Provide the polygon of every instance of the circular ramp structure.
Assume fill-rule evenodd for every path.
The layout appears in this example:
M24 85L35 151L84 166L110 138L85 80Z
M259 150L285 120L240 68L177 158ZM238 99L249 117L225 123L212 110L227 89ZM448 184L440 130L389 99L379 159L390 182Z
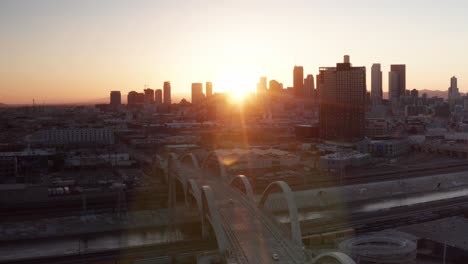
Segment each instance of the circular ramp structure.
M417 246L413 241L399 236L393 236L386 234L368 234L347 239L339 243L338 248L343 252L355 259L357 264L412 264L416 263Z

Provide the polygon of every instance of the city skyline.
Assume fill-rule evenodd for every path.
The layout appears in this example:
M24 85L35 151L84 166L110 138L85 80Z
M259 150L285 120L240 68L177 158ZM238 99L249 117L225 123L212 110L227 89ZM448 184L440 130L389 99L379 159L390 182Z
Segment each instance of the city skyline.
M304 76L318 74L319 67L333 64L345 54L351 55L355 64L365 66L368 77L372 63L381 63L383 75L383 91L388 93L388 74L391 64L406 64L407 89L447 90L450 76L459 76L458 86L461 92L468 91L463 82L468 73L465 63L468 59L463 49L468 43L463 12L466 8L466 3L425 1L423 9L418 1L407 3L381 3L362 1L351 4L343 1L329 3L295 1L291 3L243 2L217 4L211 1L195 2L139 2L103 1L98 4L91 2L67 2L43 1L39 4L20 1L3 1L0 5L0 28L5 39L2 44L0 67L0 103L30 104L34 98L37 103L71 103L103 98L112 90L119 90L124 95L133 90L141 90L147 83L151 89L163 89L163 81L171 81L172 93L189 99L191 83L213 81L213 92L223 91L231 85L254 91L260 75L278 81L286 87L293 85L292 67L296 65L304 66ZM240 12L245 18L241 23L236 17ZM370 91L370 78L367 78L367 90ZM332 11L336 16L324 19ZM188 23L192 30L185 31ZM314 16L307 15L312 9Z

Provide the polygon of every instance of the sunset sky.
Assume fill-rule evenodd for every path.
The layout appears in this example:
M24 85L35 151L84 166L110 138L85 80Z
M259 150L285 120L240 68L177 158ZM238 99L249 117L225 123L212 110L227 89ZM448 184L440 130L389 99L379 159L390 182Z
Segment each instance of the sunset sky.
M164 81L171 81L174 93L190 95L190 83L213 81L215 92L235 88L226 86L244 85L254 89L259 76L263 76L283 82L285 86L292 86L292 72L294 64L304 66L305 74L317 74L319 66L332 66L348 53L354 66L367 66L369 91L371 63L382 63L384 90L387 90L387 78L390 63L407 64L407 88L447 90L451 75L459 76L459 88L464 92L468 91L468 9L467 1L398 0L388 1L336 1L291 0L285 1L231 1L209 0L202 1L176 0L130 1L108 0L61 0L51 1L1 0L0 5L0 103L30 103L34 97L37 103L82 102L108 97L109 90L120 90L124 96L131 90L142 90L145 84L154 89L161 88Z

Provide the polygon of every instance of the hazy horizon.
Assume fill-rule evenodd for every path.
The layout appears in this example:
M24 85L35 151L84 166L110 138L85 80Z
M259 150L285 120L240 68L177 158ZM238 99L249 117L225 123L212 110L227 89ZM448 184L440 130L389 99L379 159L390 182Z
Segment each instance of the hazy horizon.
M407 89L447 90L452 75L459 77L459 91L468 92L463 82L468 75L466 46L468 46L468 19L465 14L468 4L457 1L344 1L290 1L286 2L266 1L239 1L233 2L201 1L12 1L0 1L0 30L2 34L0 69L0 102L10 104L29 104L34 99L39 103L79 102L107 97L110 90L121 90L123 97L131 90L141 91L147 85L154 89L162 88L163 81L171 81L174 94L190 94L190 83L212 81L216 92L240 86L253 90L260 75L283 82L285 87L292 86L293 65L304 65L304 74L317 74L320 66L333 66L349 53L353 65L367 67L367 89L370 90L370 68L373 63L382 63L384 92L387 90L389 64L407 64Z

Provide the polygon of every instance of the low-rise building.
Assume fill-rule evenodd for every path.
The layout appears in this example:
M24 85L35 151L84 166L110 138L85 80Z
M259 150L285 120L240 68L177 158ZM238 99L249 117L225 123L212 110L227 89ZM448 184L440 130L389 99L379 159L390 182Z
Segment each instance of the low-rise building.
M320 157L319 164L320 170L325 171L330 171L334 170L339 171L343 170L349 167L357 167L365 165L371 163L371 158L370 154L366 153L362 153L354 151L349 152L338 152L331 154L325 155Z
M41 130L29 136L26 140L31 143L35 143L54 146L61 145L78 144L76 145L87 144L91 144L108 145L114 143L114 134L112 130L107 128L81 127L73 128L47 129Z
M384 118L367 118L366 121L366 136L369 137L381 136L386 135L389 133L390 129L390 124L388 120Z
M362 153L368 153L375 157L396 157L407 153L410 149L409 143L407 139L382 138L383 139L370 140L366 139L358 143L357 146L358 151Z

